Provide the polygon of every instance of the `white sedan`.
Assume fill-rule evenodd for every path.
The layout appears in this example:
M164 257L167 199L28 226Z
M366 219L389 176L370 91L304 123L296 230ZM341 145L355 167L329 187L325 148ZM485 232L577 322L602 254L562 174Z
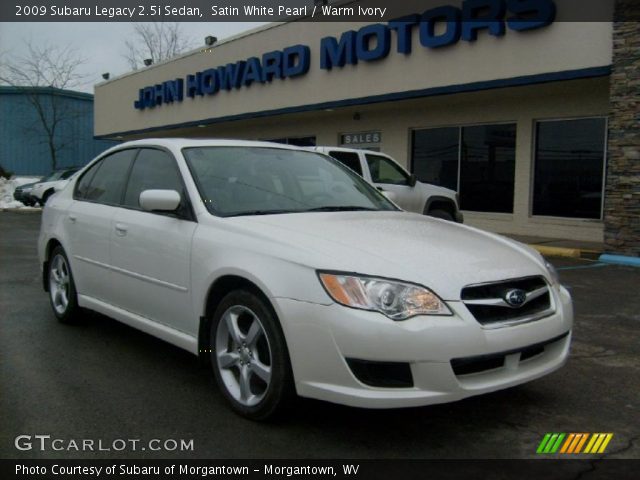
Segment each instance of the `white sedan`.
M158 139L128 142L106 151L70 180L68 187L50 199L44 210L38 248L44 283L55 316L64 323L82 319L82 309L95 310L185 349L211 364L220 389L236 412L254 419L264 419L283 411L295 394L359 407L382 408L417 406L451 401L509 387L541 377L564 365L569 349L573 315L571 297L541 256L522 244L474 228L399 210L370 184L329 156L288 146L255 142L210 140Z

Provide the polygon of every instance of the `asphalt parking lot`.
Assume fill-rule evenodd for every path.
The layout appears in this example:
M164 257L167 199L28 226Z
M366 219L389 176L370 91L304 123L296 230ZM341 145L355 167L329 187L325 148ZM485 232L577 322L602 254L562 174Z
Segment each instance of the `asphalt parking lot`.
M606 457L640 459L640 401L640 344L637 337L640 324L640 268L597 265L592 261L552 259L565 283L573 290L576 313L573 348L568 364L556 373L520 387L451 404L400 410L362 410L302 399L286 420L276 424L259 424L242 419L228 410L209 373L189 353L102 316L92 315L83 326L60 325L52 316L46 294L42 290L35 250L40 214L0 212L0 413L0 458L369 458L532 458L545 432L614 432ZM111 451L93 452L17 451L14 446L15 436L45 434L64 439L194 439L193 452Z

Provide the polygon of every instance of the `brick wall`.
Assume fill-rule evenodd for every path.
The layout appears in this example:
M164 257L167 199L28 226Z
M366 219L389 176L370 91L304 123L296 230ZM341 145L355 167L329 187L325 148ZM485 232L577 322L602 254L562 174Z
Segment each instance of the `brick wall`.
M640 16L640 3L635 0L617 0L613 37L613 68L610 85L610 100L608 166L604 219L605 223L605 248L607 252L636 256L640 256L640 21L619 21Z

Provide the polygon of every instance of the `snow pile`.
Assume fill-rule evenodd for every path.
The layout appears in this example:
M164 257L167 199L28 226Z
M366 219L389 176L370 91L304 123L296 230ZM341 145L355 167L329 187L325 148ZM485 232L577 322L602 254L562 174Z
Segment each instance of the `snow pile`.
M39 181L41 177L13 177L8 180L3 177L0 177L0 209L29 209L34 210L34 207L27 207L21 202L14 200L13 195L14 191L18 186Z

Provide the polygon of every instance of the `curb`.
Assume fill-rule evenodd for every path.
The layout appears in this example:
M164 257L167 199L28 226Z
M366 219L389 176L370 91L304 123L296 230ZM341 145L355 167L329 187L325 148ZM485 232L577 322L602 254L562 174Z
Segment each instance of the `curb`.
M1 210L0 208L0 212L8 212L25 214L30 213L42 213L42 209L41 208L37 209L35 208L31 209L13 208L2 208Z
M582 250L575 248L556 247L548 246L543 246L535 244L528 245L533 248L543 255L547 256L556 257L579 258L582 256Z
M640 267L640 257L635 257L620 255L604 254L599 257L599 261L604 263L636 267Z

